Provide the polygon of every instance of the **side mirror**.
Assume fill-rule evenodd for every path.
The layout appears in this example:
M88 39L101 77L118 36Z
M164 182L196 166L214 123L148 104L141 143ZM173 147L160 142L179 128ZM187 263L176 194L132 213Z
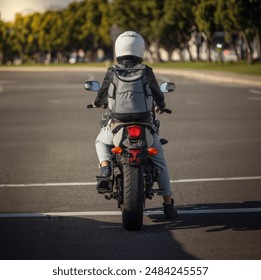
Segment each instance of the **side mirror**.
M88 91L98 91L100 88L101 87L99 82L97 81L86 81L84 84L84 88Z
M161 91L164 93L175 91L176 87L175 83L169 82L165 82L161 84L160 87Z

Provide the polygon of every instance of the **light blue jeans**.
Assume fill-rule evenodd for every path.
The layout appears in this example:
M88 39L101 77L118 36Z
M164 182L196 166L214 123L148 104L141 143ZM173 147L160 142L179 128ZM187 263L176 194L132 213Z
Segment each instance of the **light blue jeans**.
M159 138L158 134L154 134L153 137L154 138L154 142L152 146L158 150L158 154L155 155L151 157L153 163L160 173L158 183L159 183L159 187L160 189L164 189L163 195L171 195L170 182L169 174L168 169L164 155L164 152L161 144ZM111 149L113 145L113 134L111 131L110 127L106 126L107 127L102 127L100 132L97 137L95 142L96 150L98 156L99 162L100 163L104 161L111 161Z

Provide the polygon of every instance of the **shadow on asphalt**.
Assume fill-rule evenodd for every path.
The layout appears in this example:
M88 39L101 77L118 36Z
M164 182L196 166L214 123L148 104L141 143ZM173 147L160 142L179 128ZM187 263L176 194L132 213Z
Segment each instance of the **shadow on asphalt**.
M206 232L215 232L229 230L229 229L237 231L261 230L261 212L253 212L227 213L209 213L201 214L193 213L193 210L203 210L205 211L214 209L217 210L227 209L231 210L235 209L254 208L261 208L261 201L248 201L240 203L225 203L203 204L186 205L182 206L177 206L178 211L182 213L182 209L186 211L186 213L179 216L175 223L176 224L171 225L171 228L176 230L183 229L206 228ZM154 224L161 223L162 219L162 215L149 215ZM149 209L152 210L157 210L155 209ZM191 214L188 212L191 211Z
M127 231L122 228L120 216L95 217L95 220L90 218L80 217L4 218L0 219L0 259L13 260L13 259L40 260L76 260L80 259L87 260L159 260L163 259L170 260L192 260L197 258L186 251L182 245L175 238L175 231L201 228L205 228L209 234L226 230L243 231L252 231L261 229L261 212L253 213L245 213L199 214L189 213L190 210L226 209L245 208L261 208L261 201L252 201L240 203L201 204L178 206L178 211L186 210L186 214L180 214L176 221L165 220L163 215L151 215L148 217L144 217L144 224L141 230L137 231ZM148 210L157 210L157 208L153 208Z
M165 220L160 223L149 225L144 225L140 231L125 231L119 221L119 216L110 217L111 222L99 221L88 218L78 217L36 218L16 219L18 218L6 219L0 219L0 259L11 260L15 259L38 260L61 260L65 259L70 260L76 260L80 259L87 260L131 260L188 259L196 259L184 250L181 244L174 239L168 227L171 223ZM150 218L146 218L148 223ZM103 217L104 220L109 218Z

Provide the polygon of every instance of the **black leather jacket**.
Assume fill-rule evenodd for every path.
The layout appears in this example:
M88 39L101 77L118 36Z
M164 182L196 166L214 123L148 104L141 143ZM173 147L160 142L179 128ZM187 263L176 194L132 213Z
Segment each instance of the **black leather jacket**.
M151 90L153 98L154 101L159 108L160 110L164 108L165 108L166 105L164 99L164 95L161 91L158 84L154 74L152 68L146 65L146 72L148 83L148 85ZM97 107L107 107L108 91L108 89L112 81L113 77L114 68L113 67L109 67L105 76L102 84L100 89L97 93L96 100L95 98L94 105ZM121 62L120 66L123 67L127 68L131 68L135 66L135 62L131 60L125 60Z

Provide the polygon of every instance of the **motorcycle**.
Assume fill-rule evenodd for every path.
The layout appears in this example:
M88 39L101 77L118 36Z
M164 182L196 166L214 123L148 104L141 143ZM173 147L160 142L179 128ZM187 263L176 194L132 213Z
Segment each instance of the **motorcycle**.
M136 122L124 123L119 123L112 131L114 136L113 141L114 146L111 150L112 154L112 169L111 176L106 178L109 188L106 192L102 192L107 200L115 199L122 212L122 221L123 227L127 230L139 230L143 223L143 212L145 205L145 200L153 198L154 194L161 194L163 189L153 189L154 183L158 182L159 171L154 166L151 158L158 153L157 149L151 147L153 143L153 138L152 134L158 133L160 124L159 120L154 117L154 124ZM88 91L98 91L100 88L100 83L96 81L85 81L85 89ZM171 92L175 90L175 84L170 82L160 84L160 88L163 93ZM96 176L97 183L104 182L104 177ZM165 139L160 139L161 144L163 145L169 142ZM165 109L160 112L171 113L171 110ZM88 105L87 108L95 108L91 105ZM156 110L153 110L154 115Z

